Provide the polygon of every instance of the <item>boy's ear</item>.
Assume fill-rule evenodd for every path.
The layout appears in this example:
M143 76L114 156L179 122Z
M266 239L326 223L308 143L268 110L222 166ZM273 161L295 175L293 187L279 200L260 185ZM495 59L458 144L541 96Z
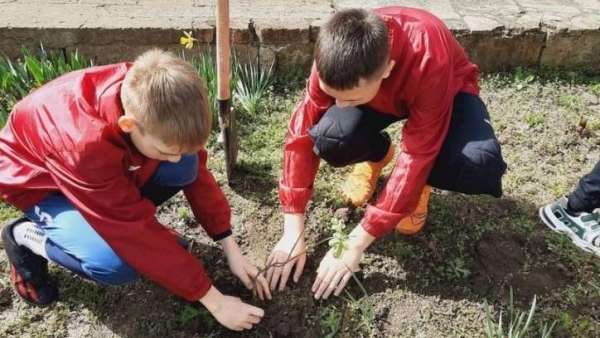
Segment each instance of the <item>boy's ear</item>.
M123 132L127 133L131 133L137 126L137 120L132 116L128 115L124 115L118 118L118 125Z
M390 59L388 62L388 63L382 77L384 79L388 78L391 73L391 72L395 65L395 60Z

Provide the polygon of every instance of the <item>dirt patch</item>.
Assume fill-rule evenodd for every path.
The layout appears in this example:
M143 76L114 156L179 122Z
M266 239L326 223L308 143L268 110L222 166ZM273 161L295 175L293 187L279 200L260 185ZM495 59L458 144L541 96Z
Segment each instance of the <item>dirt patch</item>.
M495 232L485 232L478 244L477 243L476 270L479 275L486 276L498 283L509 279L523 267L526 258L524 247L524 242L519 236L515 234Z
M517 234L511 233L502 233L491 231L485 233L477 245L476 270L477 274L472 281L472 287L478 294L495 294L498 298L505 294L505 287L512 287L518 299L526 302L532 299L534 295L541 296L565 286L569 280L567 269L563 265L547 266L536 265L538 260L528 260L528 256L533 252L538 254L549 253L542 236L534 236L527 242ZM525 263L534 264L530 269Z
M547 267L538 267L534 270L530 272L521 272L515 275L509 283L511 287L515 290L515 296L524 301L528 301L534 297L534 295L541 296L548 294L555 290L565 286L568 282L568 277L564 270L563 270L558 267L549 266Z

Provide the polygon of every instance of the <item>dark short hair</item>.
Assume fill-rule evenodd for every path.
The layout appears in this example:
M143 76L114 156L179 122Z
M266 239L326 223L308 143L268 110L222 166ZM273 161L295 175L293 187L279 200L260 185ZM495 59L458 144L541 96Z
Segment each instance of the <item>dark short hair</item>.
M382 68L388 57L389 46L388 41L388 30L384 21L374 13L363 9L346 9L336 13L326 22L319 32L315 52L315 59L320 78L324 83L333 88L340 90L350 89L358 85L360 78L369 79Z

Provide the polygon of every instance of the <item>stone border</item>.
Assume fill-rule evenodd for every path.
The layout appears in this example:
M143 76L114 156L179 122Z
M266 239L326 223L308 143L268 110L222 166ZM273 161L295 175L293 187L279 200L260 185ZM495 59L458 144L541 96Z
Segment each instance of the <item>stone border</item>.
M399 2L425 7L444 20L475 62L485 72L508 70L519 66L530 67L542 66L583 69L600 74L600 0L571 0L572 4L560 5L562 0L506 0L502 2L479 0L439 0L423 6L424 0L406 0ZM180 13L188 7L162 7L140 8L134 6L138 1L118 5L89 0L90 4L57 4L50 1L46 12L40 12L33 22L20 22L15 16L24 11L32 0L0 0L4 14L0 14L0 52L12 58L19 56L21 46L36 48L41 41L47 49L68 52L75 50L99 63L105 63L131 59L148 48L157 47L178 51L184 50L177 42L183 31L191 29L201 48L207 48L214 44L214 20L211 16L212 9L201 1L192 0L194 8L203 10L186 15ZM253 6L252 0L239 0L235 5L242 14L232 14L232 42L241 55L251 58L259 55L264 63L275 62L278 69L300 66L308 68L311 62L314 42L323 19L336 9L357 6L368 1L345 0L327 1L295 0L303 10L286 18L286 0L275 0L272 9L263 1L256 1L266 8ZM117 10L118 6L130 6L131 24ZM88 15L101 10L107 11L103 15L114 16L114 21L104 16L94 20ZM61 13L64 20L56 20L57 13ZM252 12L244 13L243 8L252 8ZM71 0L54 0L59 3L69 2ZM74 9L63 14L65 8ZM392 1L380 1L384 5ZM501 13L496 17L494 11Z

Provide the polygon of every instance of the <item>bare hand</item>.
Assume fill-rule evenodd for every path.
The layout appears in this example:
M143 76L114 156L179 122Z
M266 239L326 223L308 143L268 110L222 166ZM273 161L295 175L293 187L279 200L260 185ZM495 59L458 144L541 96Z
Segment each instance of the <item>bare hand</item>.
M235 276L239 278L246 287L251 290L256 287L256 292L259 298L264 301L265 298L271 299L271 293L266 279L265 278L264 273L259 274L259 270L249 262L247 258L242 253L237 244L233 239L229 240L225 239L222 243L227 259L231 271Z
M205 296L200 301L209 311L219 323L231 330L240 331L252 329L254 325L259 323L264 315L264 311L257 307L242 302L239 298L225 295L221 293L213 286Z
M351 248L344 251L340 258L334 257L334 250L331 248L321 262L317 272L317 276L313 285L312 290L315 299L326 299L334 292L335 296L339 296L345 286L352 276L353 273L359 271L359 264L363 254L362 249Z
M306 246L303 233L298 234L284 234L274 248L267 262L267 277L271 290L279 289L280 292L284 289L291 273L292 269L294 269L293 281L297 283L303 271L306 260Z

